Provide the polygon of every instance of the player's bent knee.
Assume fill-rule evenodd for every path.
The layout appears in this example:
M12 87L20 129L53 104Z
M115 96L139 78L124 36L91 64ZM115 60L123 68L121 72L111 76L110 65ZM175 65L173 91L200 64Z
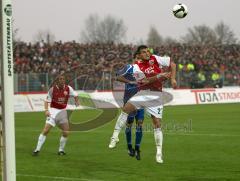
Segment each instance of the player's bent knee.
M154 116L152 116L152 120L153 122L154 128L161 128L161 119Z
M123 112L129 114L131 112L127 110L128 109L124 107L122 109Z
M131 128L132 127L132 123L126 123L126 127Z
M67 137L69 135L69 131L62 131L62 135L65 137Z
M159 121L152 123L154 124L154 128L161 128L161 124Z
M135 106L130 103L126 103L122 109L122 111L128 114L129 114L134 111L136 110Z
M137 124L138 127L142 127L143 123L142 121L138 121Z
M156 128L160 128L162 126L160 125L162 124L158 123L153 126Z
M42 132L43 135L45 136L49 133L49 129L45 129L45 127Z
M159 120L155 120L154 119L153 124L155 128L160 128L161 126L161 124Z
M52 127L45 127L42 132L42 133L45 137L49 132L51 128Z

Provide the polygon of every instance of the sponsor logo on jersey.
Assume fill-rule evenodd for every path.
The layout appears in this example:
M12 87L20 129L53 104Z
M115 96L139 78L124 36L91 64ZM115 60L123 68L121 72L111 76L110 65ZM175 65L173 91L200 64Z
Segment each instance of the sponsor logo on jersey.
M149 62L150 65L153 65L154 64L154 60L150 59Z
M152 66L146 69L145 70L144 72L147 74L155 73L154 72L154 67Z

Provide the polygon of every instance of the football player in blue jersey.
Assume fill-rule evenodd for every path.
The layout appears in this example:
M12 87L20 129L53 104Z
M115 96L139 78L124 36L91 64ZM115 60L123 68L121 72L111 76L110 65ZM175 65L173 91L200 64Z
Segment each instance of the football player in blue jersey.
M128 152L129 155L133 157L135 156L137 160L141 160L140 153L140 146L143 134L142 129L142 125L144 118L144 109L142 108L143 109L139 109L135 112L131 113L128 117L125 132L127 144ZM135 79L133 76L133 66L131 65L127 65L117 73L117 77L116 79L121 82L125 83L125 89L124 93L123 102L124 104L134 95L138 92L138 87ZM133 148L132 143L132 125L134 121L134 119L136 120L136 124L135 141L135 148ZM138 54L136 52L134 55L134 59L137 59Z

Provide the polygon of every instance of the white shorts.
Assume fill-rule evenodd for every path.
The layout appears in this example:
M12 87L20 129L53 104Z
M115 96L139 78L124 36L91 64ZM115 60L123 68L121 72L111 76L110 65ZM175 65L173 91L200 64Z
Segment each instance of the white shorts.
M141 108L145 108L146 112L156 117L157 118L162 118L163 110L163 93L158 91L142 90L141 90L131 98L130 98L128 102L135 106L137 110L138 109Z
M66 109L61 109L51 108L49 109L50 115L51 116L47 117L46 122L47 123L54 127L55 127L57 123L57 125L63 124L68 122L68 118Z

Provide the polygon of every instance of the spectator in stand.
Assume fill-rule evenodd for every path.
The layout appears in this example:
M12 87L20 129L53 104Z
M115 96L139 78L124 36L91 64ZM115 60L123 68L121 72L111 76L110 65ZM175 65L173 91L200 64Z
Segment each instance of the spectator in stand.
M221 88L222 86L222 79L219 73L217 72L219 71L214 71L216 72L213 72L211 76L212 84L214 88Z

